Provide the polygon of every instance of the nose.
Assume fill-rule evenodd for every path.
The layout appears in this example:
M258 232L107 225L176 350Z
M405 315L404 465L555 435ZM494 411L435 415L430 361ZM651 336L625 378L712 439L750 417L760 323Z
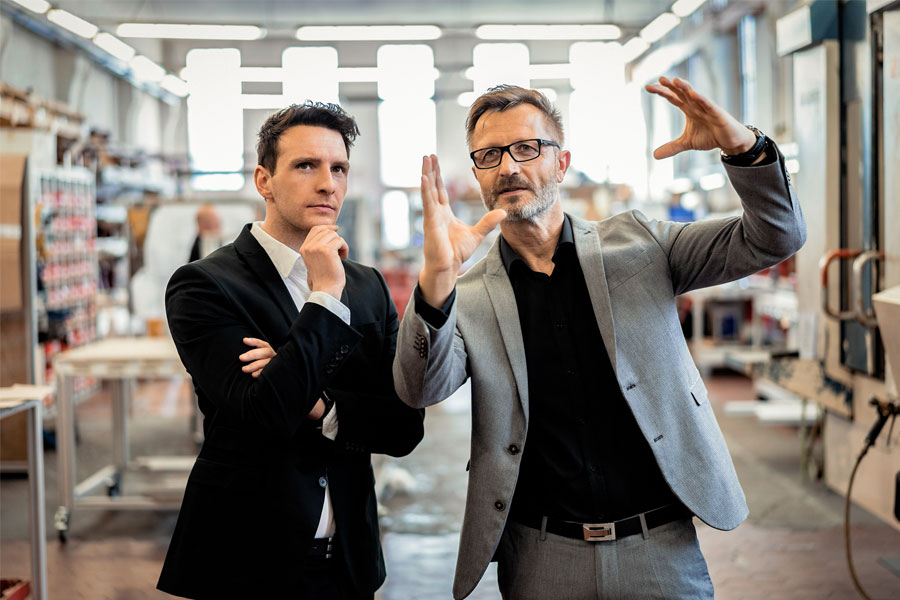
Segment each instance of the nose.
M509 148L501 154L501 161L498 166L499 174L504 175L519 173L521 169L519 163L512 158Z
M334 178L330 168L322 168L316 182L317 191L322 194L327 195L333 194L335 190Z

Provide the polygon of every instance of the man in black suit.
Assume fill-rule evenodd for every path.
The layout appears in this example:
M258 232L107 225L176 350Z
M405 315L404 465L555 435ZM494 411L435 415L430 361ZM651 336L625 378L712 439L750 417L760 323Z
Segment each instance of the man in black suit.
M162 591L191 598L371 598L386 576L379 537L370 453L408 454L422 438L424 412L408 408L395 395L391 372L399 318L380 272L345 259L348 247L335 226L347 186L349 149L358 132L355 120L336 105L309 102L287 108L270 117L260 130L255 184L266 202L266 220L247 225L235 241L203 259L180 268L170 280L166 294L167 320L180 356L193 380L204 417L205 440L188 481L182 507L158 585Z

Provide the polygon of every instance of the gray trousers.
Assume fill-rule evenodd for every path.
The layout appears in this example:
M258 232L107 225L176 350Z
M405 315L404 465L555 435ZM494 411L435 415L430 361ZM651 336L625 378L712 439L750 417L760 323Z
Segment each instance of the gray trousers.
M700 550L692 519L682 519L651 529L647 540L640 534L613 541L589 542L546 533L509 521L498 548L498 583L503 600L634 600L713 599L714 593L706 563Z

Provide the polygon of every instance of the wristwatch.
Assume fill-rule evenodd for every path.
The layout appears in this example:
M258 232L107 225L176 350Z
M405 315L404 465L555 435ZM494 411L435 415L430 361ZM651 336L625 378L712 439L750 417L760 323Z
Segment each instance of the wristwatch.
M768 139L764 133L757 128L751 125L744 125L756 135L756 142L750 149L742 153L733 155L729 155L721 151L721 158L723 162L732 166L750 166L762 155L766 148Z

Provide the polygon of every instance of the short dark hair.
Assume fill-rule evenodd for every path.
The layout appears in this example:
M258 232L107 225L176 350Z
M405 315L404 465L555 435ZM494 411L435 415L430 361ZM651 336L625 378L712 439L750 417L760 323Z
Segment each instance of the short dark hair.
M307 101L301 105L293 104L271 115L260 128L257 145L258 164L274 174L278 156L278 142L284 132L294 126L302 125L323 127L338 132L342 138L349 158L350 149L359 133L356 121L337 104Z
M561 114L545 95L535 89L528 89L513 85L503 84L491 88L475 100L470 108L466 122L466 135L467 145L471 144L477 122L486 112L493 110L501 112L519 105L528 104L535 106L543 113L548 123L558 137L558 142L563 145L564 137Z

